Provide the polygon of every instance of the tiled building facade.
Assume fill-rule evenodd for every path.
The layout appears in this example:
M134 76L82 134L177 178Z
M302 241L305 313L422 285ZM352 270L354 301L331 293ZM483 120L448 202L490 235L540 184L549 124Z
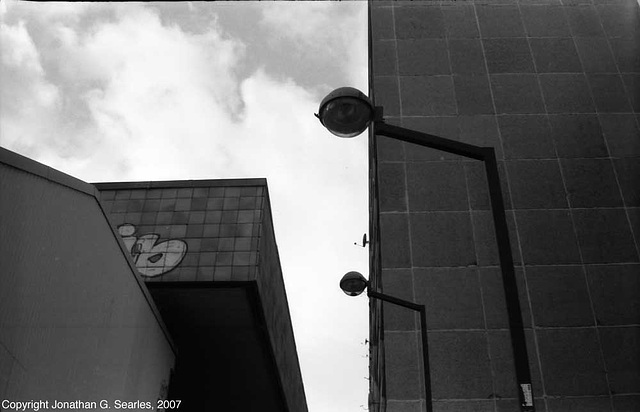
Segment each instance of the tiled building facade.
M113 223L131 251L139 271L146 281L232 281L245 281L256 277L258 258L258 245L263 214L266 183L263 179L200 181L196 184L192 182L153 182L138 184L96 184L101 191L101 200ZM157 260L158 253L167 252Z
M207 408L213 403L225 410L273 410L306 411L307 407L274 230L266 179L225 179L110 183L96 183L101 202L114 228L118 231L138 270L160 307L161 312L183 353L197 353L194 357L184 356L178 359L178 371L182 359L188 359L182 373L177 372L177 381L186 381L178 395L198 399L190 408ZM195 304L191 318L203 317L205 327L196 322L188 329L203 328L202 335L212 334L211 341L193 342L201 338L182 328L188 319L174 316L174 312L181 311L200 297L204 302ZM197 386L198 374L211 379L204 387ZM185 302L174 303L181 293L187 293ZM202 346L219 354L204 356ZM203 310L209 300L221 302ZM249 345L254 340L261 341L262 348ZM244 299L235 295L248 295L249 308ZM207 376L205 369L217 371ZM279 398L271 393L280 391ZM253 394L246 397L248 389ZM219 312L210 315L206 311ZM243 313L251 315L243 319Z
M383 106L385 122L481 146L494 146L498 157L524 323L536 411L604 411L627 412L640 410L640 197L640 14L637 0L473 0L465 1L370 1L371 91L376 106ZM372 138L372 284L385 293L426 305L434 411L518 411L517 388L505 302L483 164L379 136ZM372 305L372 411L425 411L419 327L415 313L375 301Z

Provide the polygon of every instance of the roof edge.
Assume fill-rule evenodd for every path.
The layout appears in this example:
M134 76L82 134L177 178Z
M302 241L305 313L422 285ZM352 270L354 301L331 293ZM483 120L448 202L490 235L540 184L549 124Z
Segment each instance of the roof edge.
M213 187L246 186L267 186L267 178L243 178L241 179L211 179L189 180L150 181L109 182L98 182L92 184L99 190L138 189L167 188Z
M0 147L0 162L15 168L34 175L92 196L99 198L99 191L93 185L34 160L2 147Z
M167 328L154 301L137 271L130 254L126 248L121 237L111 223L100 201L100 192L95 186L91 184L52 168L34 160L2 147L0 147L0 163L5 164L16 169L42 178L51 182L86 194L94 198L98 207L118 245L129 267L138 287L141 291L169 344L174 354L177 355L177 350L173 339L169 333Z

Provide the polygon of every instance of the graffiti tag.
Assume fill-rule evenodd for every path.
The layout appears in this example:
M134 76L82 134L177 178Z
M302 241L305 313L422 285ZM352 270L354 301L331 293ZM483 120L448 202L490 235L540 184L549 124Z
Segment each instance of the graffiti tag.
M183 240L173 239L157 243L160 236L156 234L147 234L140 236L136 236L136 227L131 224L118 225L118 230L128 251L129 251L138 270L141 274L148 277L152 277L160 275L169 271L176 267L183 259L187 251L187 245Z

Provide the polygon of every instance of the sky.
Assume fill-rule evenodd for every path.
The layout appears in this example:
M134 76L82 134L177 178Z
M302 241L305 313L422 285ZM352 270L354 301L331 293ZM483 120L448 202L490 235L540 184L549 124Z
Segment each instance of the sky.
M309 410L310 412L366 410L368 390L368 301L365 297L349 298L337 286L343 274L354 269L368 276L368 249L354 245L368 229L367 137L340 139L327 132L313 115L323 97L334 88L348 85L367 91L367 28L366 2L267 2L93 3L33 3L1 0L0 5L0 146L89 182L240 178L267 178L276 236Z

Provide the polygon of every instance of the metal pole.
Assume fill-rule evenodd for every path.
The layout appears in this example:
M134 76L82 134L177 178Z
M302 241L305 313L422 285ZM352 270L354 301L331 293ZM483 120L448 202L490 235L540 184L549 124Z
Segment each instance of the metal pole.
M439 150L469 158L478 160L482 160L485 154L482 147L448 139L433 135L412 130L388 124L383 121L375 121L374 128L375 133L414 144Z
M481 147L387 124L381 118L381 109L377 108L378 117L374 123L374 133L406 142L447 152L465 157L483 161L485 165L490 195L491 205L498 249L509 322L520 404L521 412L535 412L527 350L514 266L509 237L495 152L492 147Z
M430 371L428 347L428 339L426 321L426 309L424 305L421 305L378 292L372 291L368 289L367 293L370 298L375 298L400 306L420 312L420 322L422 345L423 371L424 379L424 385L426 408L426 412L433 412Z
M421 331L423 358L424 379L426 408L427 412L433 412L432 401L431 385L430 370L429 357L428 346L428 340L426 320L426 309L424 305L420 305Z
M497 162L494 149L489 147L484 149L486 154L484 160L488 183L497 243L510 328L510 332L512 343L521 409L524 412L534 412L534 407L529 364L526 346L526 342L513 260L510 243Z

